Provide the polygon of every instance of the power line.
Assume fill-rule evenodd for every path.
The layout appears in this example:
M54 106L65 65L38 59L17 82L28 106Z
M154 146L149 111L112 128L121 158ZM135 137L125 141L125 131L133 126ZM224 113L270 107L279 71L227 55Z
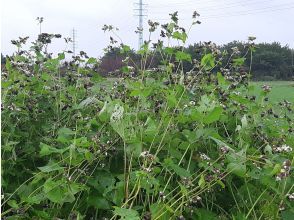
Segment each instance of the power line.
M259 2L247 0L245 4L244 5L244 1L235 2L230 4L226 4L223 6L225 4L218 5L217 4L210 7L197 7L197 11L207 11L220 10L229 8L233 8L241 6L253 6L261 4L261 3L272 2L272 0L267 0L257 1ZM156 12L152 12L152 14L158 14L158 12L154 11ZM161 11L161 8L154 8L156 11L156 9L160 9ZM185 6L187 5L182 5Z
M259 4L266 1L251 0L245 0L247 1L241 0L230 2L228 2L224 0L220 0L216 1L215 0L209 1L200 1L194 0L196 1L191 1L185 2L181 1L176 3L172 3L170 2L167 4L162 4L150 5L149 8L152 9L161 9L164 7L169 8L177 6L178 7L183 6L185 7L190 6L201 5L205 5L205 6L201 8L208 8L209 6L216 7L224 5L229 6L229 5L242 4L246 5L251 2L252 3ZM274 0L266 0L269 2L275 3L276 1ZM277 2L281 2L282 1L277 1ZM211 3L212 4L207 4L207 3ZM292 0L289 1L292 2Z
M258 14L261 13L271 12L284 10L288 10L294 8L294 4L283 4L285 5L281 5L266 7L261 8L245 11L238 11L231 13L224 13L215 15L211 15L204 18L218 18L219 16L226 17L242 15Z
M237 16L246 15L250 15L263 13L279 11L284 10L288 10L294 8L294 5L292 4L285 4L283 5L278 5L267 7L260 8L246 11L237 11L233 13L227 13L215 14L206 16L202 16L203 20L204 19L221 18ZM156 20L171 20L167 18L168 19L153 19ZM189 20L186 18L184 18L180 20ZM280 7L283 6L285 7ZM191 20L190 18L188 19Z

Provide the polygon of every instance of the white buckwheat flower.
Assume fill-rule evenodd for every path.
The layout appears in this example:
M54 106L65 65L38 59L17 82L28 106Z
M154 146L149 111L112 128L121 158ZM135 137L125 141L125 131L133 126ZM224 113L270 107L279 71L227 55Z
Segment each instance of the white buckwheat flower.
M111 121L120 121L118 120L122 119L124 111L124 108L121 106L117 104L116 104L112 113L111 117Z
M202 153L200 153L200 158L204 160L210 160L210 159L206 154Z
M195 106L196 102L195 104L195 101L190 101L190 103L189 104L193 106Z

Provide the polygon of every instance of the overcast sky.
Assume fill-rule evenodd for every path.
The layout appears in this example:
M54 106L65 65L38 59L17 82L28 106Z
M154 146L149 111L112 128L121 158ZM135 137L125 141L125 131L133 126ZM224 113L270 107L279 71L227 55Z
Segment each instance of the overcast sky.
M71 30L75 27L77 35L77 50L84 50L91 56L98 57L102 55L103 49L107 46L109 39L109 35L104 33L100 28L105 24L111 24L120 28L119 35L125 44L128 44L137 50L138 38L134 31L138 25L138 17L134 16L137 6L134 4L140 0L1 0L1 35L2 53L9 54L13 52L15 48L10 42L11 39L15 39L19 36L30 36L30 43L37 37L39 30L36 19L38 17L44 17L44 21L42 25L42 31L49 33L59 33L66 37L71 37ZM191 20L191 16L194 10L201 14L200 19L202 24L193 28L190 33L188 43L192 43L211 40L214 42L221 44L236 40L245 41L248 36L256 36L258 42L268 42L279 41L283 45L287 44L291 47L294 47L294 0L159 0L142 0L147 4L145 14L148 16L144 19L145 29L147 31L147 19L156 20L162 23L167 22L168 14L175 11L179 11L180 24L189 27ZM55 40L51 48L52 51L57 52L64 49L65 45L63 40Z

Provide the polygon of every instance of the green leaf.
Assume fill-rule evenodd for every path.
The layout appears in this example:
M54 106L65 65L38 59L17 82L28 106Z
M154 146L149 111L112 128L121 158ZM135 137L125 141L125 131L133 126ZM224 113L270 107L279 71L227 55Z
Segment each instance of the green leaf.
M292 210L286 210L281 212L282 220L293 220L294 218L294 211Z
M215 220L219 219L216 214L208 210L200 208L201 209L197 209L197 213L196 211L195 214L193 216L194 218L192 219L203 220Z
M132 155L132 153L134 157L139 157L142 151L143 146L141 142L132 142L134 143L130 143L127 145L126 152L129 154L127 155Z
M221 72L217 72L217 77L219 86L220 85L226 85L227 84L225 79Z
M225 185L221 180L217 179L217 182L224 190L225 186Z
M24 199L24 201L30 204L40 204L42 200L43 201L45 199L46 199L43 193L40 193L34 196L28 197L26 197Z
M175 48L171 47L166 47L162 50L164 50L164 52L170 55L174 54L175 52Z
M96 58L91 57L91 58L88 59L87 64L96 64L97 62Z
M59 53L58 56L58 60L64 60L65 58L65 54L63 53Z
M11 61L8 59L6 59L6 62L5 67L8 71L9 73L12 69Z
M123 208L117 207L115 206L114 214L121 217L122 219L131 220L140 220L139 215L139 214L136 210Z
M43 186L43 190L45 194L46 197L51 201L59 204L63 202L67 192L64 187L63 184L65 183L61 180L55 181L53 181L52 178L49 179L45 182Z
M75 132L68 128L60 128L58 132L58 135L63 136L68 136L76 134L75 133Z
M234 174L241 177L245 177L246 171L246 165L243 163L239 163L231 162L233 163L229 163L227 166L227 169Z
M91 206L95 207L97 209L106 210L111 208L111 206L110 206L108 201L104 198L97 196L89 196L88 199L88 204Z
M42 167L38 167L38 170L39 168L42 172L46 172L45 173L59 170L63 170L64 168L58 165L58 163L54 163L53 161L50 161L47 165Z
M78 105L78 109L82 109L88 106L93 104L93 105L101 102L96 98L94 97L89 97L84 100Z
M281 169L281 165L279 164L275 164L274 168L273 169L270 174L271 175L273 176L274 175L280 172Z
M215 60L214 56L210 53L202 57L201 61L201 65L207 70L208 70L214 67L215 65Z
M58 149L54 147L52 147L46 144L42 143L40 143L40 149L41 147L40 154L41 157L44 156L50 155L54 153L62 154L63 152L67 150L67 148L63 149Z
M177 100L174 94L167 94L167 98L166 96L167 100L167 102L168 106L172 108L176 106L177 104Z
M242 213L238 213L237 215L233 216L233 220L247 220L246 216Z
M241 120L242 126L242 128L246 128L248 125L248 123L246 115L244 115Z
M75 132L68 128L60 128L58 132L58 139L57 137L58 141L59 141L63 143L67 142L67 141L71 140L71 138L75 133Z
M177 51L175 55L176 56L176 60L179 61L186 61L191 62L192 60L191 55L185 52L179 51Z
M204 119L204 121L203 119L204 123L209 124L214 122L218 120L219 120L220 117L223 111L223 108L219 107L215 107Z
M199 182L198 180L198 185L200 188L204 188L205 186L206 181L205 180L203 173L200 177Z
M131 47L127 45L122 45L120 52L124 54L125 53L127 53L131 51Z
M20 207L18 205L16 201L17 200L9 200L7 203L9 206L16 209Z
M163 220L170 220L171 218L171 213L173 213L173 210L169 207L166 205L158 203L155 203L150 206L151 216L152 214L152 219L156 219L156 217L160 217L159 216L161 217L157 219Z
M187 34L185 32L181 33L177 31L173 33L172 37L175 39L181 40L184 44L185 43L187 38Z
M182 168L173 162L172 159L168 158L164 160L164 166L166 166L168 168L173 169L171 170L175 171L176 174L180 176L187 177L191 176L191 174L186 169Z
M244 63L246 59L247 58L241 58L243 57L239 58L233 59L233 66L242 66Z
M210 136L208 137L213 140L218 146L219 147L221 147L226 146L230 151L235 152L235 150L229 146L229 145L222 141L214 137Z

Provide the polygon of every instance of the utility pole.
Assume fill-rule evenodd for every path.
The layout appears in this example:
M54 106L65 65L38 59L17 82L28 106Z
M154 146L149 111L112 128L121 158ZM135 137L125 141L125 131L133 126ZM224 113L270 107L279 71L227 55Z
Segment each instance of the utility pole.
M77 48L76 41L76 34L77 36L76 31L73 27L72 32L72 49L74 57L76 54L76 46Z
M291 49L292 59L292 67L294 70L294 47L293 48L289 48ZM294 44L292 45L294 46Z
M148 15L144 14L146 11L146 9L142 7L147 5L148 4L143 4L143 0L139 0L139 3L135 3L135 4L138 8L134 9L139 12L134 16L138 16L139 20L139 24L138 29L139 27L139 31L138 35L139 33L138 46L138 50L140 50L142 45L143 45L143 17Z
M291 49L291 53L292 59L291 58L292 69L291 67L292 73L292 80L294 80L294 47L293 48L289 48ZM292 45L294 46L294 44Z

